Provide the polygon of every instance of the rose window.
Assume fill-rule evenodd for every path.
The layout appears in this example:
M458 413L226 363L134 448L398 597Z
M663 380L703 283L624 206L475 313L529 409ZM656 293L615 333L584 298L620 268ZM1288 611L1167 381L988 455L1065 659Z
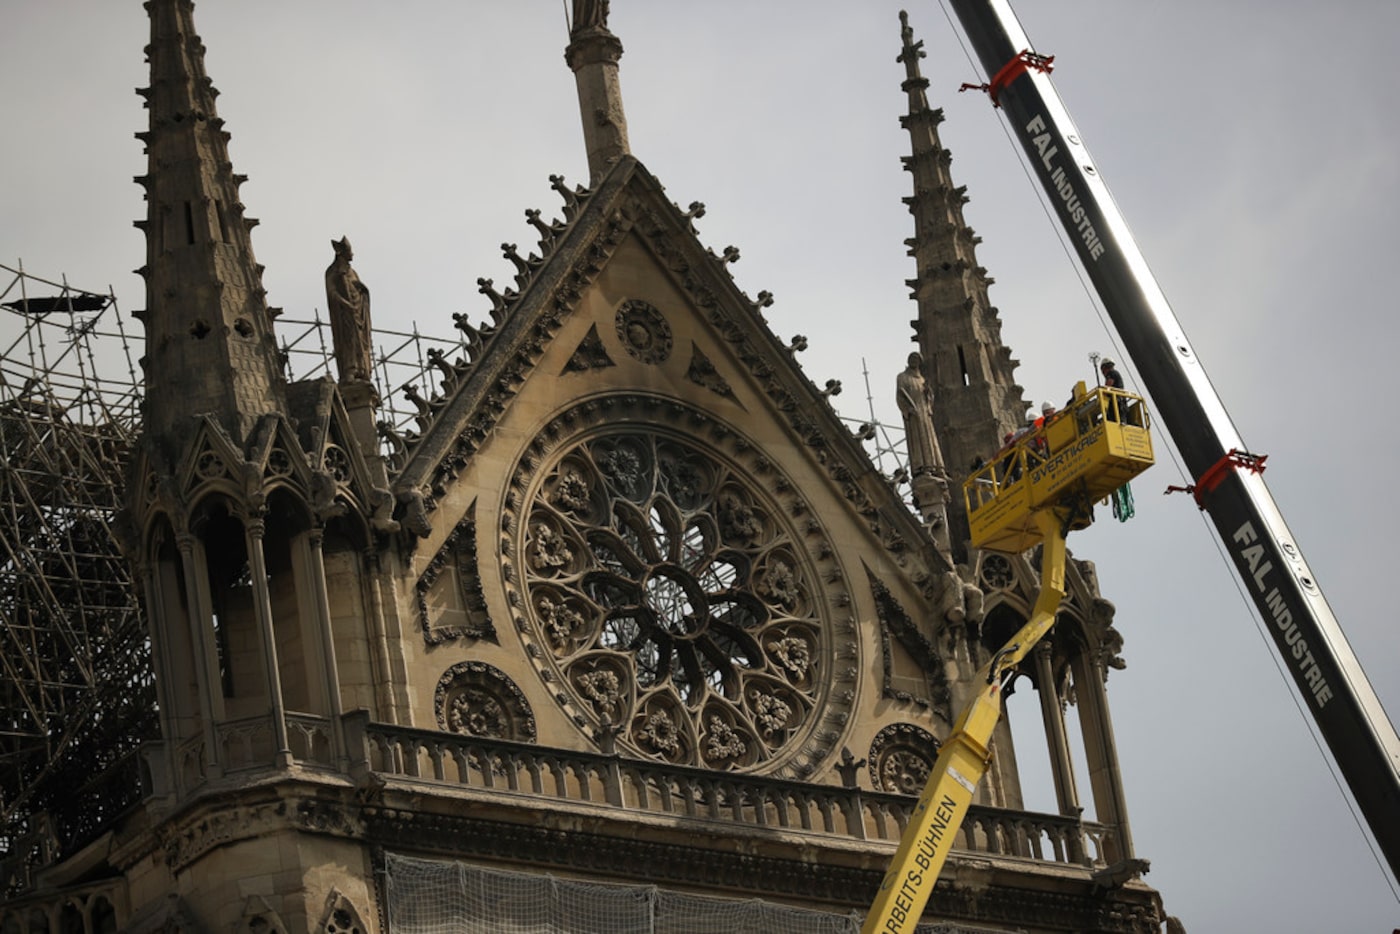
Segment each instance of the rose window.
M537 474L522 523L520 549L531 629L548 652L547 678L562 681L569 693L558 697L598 725L618 730L618 742L636 755L727 770L755 768L794 753L813 732L829 649L822 618L823 587L775 498L736 467L693 443L634 433L600 435L565 448Z

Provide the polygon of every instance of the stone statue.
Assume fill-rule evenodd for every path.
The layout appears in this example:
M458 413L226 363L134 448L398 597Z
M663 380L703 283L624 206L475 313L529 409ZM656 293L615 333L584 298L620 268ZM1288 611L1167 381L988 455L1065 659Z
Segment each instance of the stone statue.
M904 422L909 471L912 477L928 474L941 474L944 465L932 421L933 405L931 392L922 374L923 358L917 350L909 355L907 368L898 375L896 382L898 407Z
M573 0L573 21L572 26L574 33L592 27L607 28L607 19L609 11L609 0Z
M350 264L354 256L348 238L343 237L338 241L332 241L335 257L325 274L328 314L332 330L334 353L342 382L353 380L370 380L372 372L371 341L370 293Z

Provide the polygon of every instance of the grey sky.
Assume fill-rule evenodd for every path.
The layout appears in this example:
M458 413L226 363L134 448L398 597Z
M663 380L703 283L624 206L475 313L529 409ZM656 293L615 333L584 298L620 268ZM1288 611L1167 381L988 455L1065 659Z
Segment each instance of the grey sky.
M1400 336L1393 289L1400 166L1394 95L1400 84L1400 3L1140 3L1021 3L1022 22L1040 52L1056 55L1055 82L1248 445L1270 456L1266 478L1392 719L1400 714L1400 634L1389 597L1394 565L1385 547L1400 518L1390 473L1399 458L1393 358ZM810 337L802 362L814 381L843 380L842 412L866 415L861 360L868 364L877 414L895 423L892 382L910 348L906 195L898 11L904 5L925 48L930 100L948 113L942 130L993 287L1029 401L1062 400L1074 379L1090 379L1089 351L1110 353L1135 377L1104 331L987 100L955 89L975 75L938 4L615 0L611 23L626 49L620 72L633 149L678 203L706 202L700 237L713 249L741 248L734 275L747 293L774 292L769 318L779 334ZM272 303L299 319L324 306L322 273L341 234L354 240L357 270L374 291L376 324L451 336L451 312L486 315L476 277L510 278L499 243L534 244L523 209L558 214L549 174L587 181L573 81L562 59L564 16L559 0L525 2L204 0L195 11L243 190ZM1135 484L1139 517L1123 526L1108 518L1070 540L1075 554L1097 560L1104 594L1117 603L1128 666L1108 683L1136 846L1170 910L1196 931L1386 931L1400 925L1400 908L1366 847L1208 528L1189 499L1160 492L1183 481L1168 458ZM124 311L142 308L141 191L130 179L146 170L139 142L146 16L135 0L7 0L0 37L5 143L0 153L0 261L91 289L114 288Z

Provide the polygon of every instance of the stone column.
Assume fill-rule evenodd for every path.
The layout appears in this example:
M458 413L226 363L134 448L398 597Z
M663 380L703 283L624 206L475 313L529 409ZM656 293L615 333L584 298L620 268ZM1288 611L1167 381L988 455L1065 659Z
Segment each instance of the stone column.
M166 626L165 608L151 567L144 559L137 564L136 573L140 578L148 611L147 620L155 678L156 698L163 742L143 753L152 775L152 790L155 796L166 797L176 787L175 750L181 739L178 718L171 699L173 686L170 676L169 641Z
M618 63L623 52L621 41L609 31L606 22L606 4L576 0L574 4L574 22L570 42L565 51L566 62L575 73L590 177L590 186L595 186L611 165L630 151L620 88Z
M272 721L277 752L276 765L280 768L288 768L292 763L278 663L270 592L268 588L266 565L263 544L265 525L261 518L246 520L245 533L253 590L253 602L263 650L263 661L266 668Z
M162 736L172 746L180 740L180 731L176 722L177 714L172 697L173 682L170 675L170 641L167 634L167 622L164 605L154 573L149 564L143 559L136 570L140 578L148 610L147 629L151 642L151 653L155 677L156 697Z
M1050 751L1052 773L1060 814L1077 818L1083 812L1078 803L1072 764L1061 704L1053 675L1051 643L1043 640L1034 649L1042 713Z
M332 753L339 769L345 771L346 765L340 688L323 553L324 530L314 527L307 534L307 544L310 585L314 602L317 626L325 667L324 677L326 698L331 724Z
M378 553L372 548L365 552L361 565L363 585L369 608L369 627L372 640L370 656L375 695L380 706L378 715L385 722L399 724L398 708L390 675L390 652L381 580L382 573Z
M177 536L177 546L180 554L187 600L186 610L197 670L198 696L206 749L204 759L207 780L222 775L216 720L223 714L222 687L216 692L214 687L221 684L218 674L217 649L212 643L213 617L207 586L207 575L200 566L198 543L193 535L184 533Z
M1091 650L1082 653L1076 658L1073 670L1086 755L1098 821L1109 826L1114 832L1104 859L1110 865L1132 858L1134 853L1128 821L1126 803L1104 683L1104 669L1098 661L1090 656Z

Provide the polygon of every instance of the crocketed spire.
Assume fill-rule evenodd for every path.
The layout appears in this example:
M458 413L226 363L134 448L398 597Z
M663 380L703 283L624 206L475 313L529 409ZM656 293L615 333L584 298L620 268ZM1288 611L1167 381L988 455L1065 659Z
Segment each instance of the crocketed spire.
M268 308L248 232L258 222L246 217L237 192L244 178L234 174L227 150L228 135L214 105L217 92L205 71L203 43L195 32L191 0L147 0L152 39L146 50L151 86L138 90L149 112L149 129L136 135L145 143L148 173L135 179L146 188L147 218L136 225L146 233L147 262L140 270L147 284L147 308L136 315L145 322L147 354L145 360L147 433L172 453L178 449L193 415L212 414L236 442L244 441L261 415L285 412L285 385L271 323L277 310Z
M951 156L937 134L943 111L930 108L926 96L927 80L921 75L922 41L915 41L906 12L900 12L902 49L897 59L905 65L906 77L901 86L908 96L908 112L900 121L910 134L911 155L900 160L913 178L914 195L903 199L914 219L914 235L905 241L916 264L916 277L907 281L919 313L912 323L934 399L933 421L949 473L955 482L965 475L978 457L986 458L998 448L1004 433L1022 425L1025 411L1021 388L1013 379L1017 362L1000 339L1001 322L987 295L992 280L975 260L978 238L962 218L967 189L954 185L950 171ZM954 495L950 513L953 548L959 552L968 532L961 498Z

